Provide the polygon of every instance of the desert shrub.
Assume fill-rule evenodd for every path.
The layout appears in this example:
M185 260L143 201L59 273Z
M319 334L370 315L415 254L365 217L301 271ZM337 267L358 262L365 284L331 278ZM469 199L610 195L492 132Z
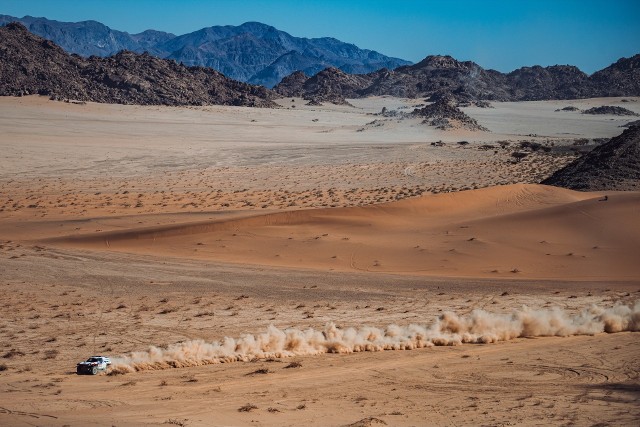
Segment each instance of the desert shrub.
M255 409L258 409L258 407L252 404L247 404L243 406L239 408L238 407L238 412L249 412Z
M285 365L285 369L295 368L299 368L302 367L302 364L299 362L294 361L294 362L289 363L286 367Z
M43 352L45 353L44 358L45 360L54 359L58 356L59 352L58 350L54 349L50 349Z

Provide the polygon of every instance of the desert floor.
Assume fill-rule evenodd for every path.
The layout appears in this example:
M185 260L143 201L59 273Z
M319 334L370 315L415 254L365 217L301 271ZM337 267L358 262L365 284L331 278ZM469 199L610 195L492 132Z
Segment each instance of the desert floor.
M192 339L212 341L264 331L268 326L322 329L329 321L345 327L427 324L447 310L464 316L476 309L505 314L521 308L561 308L572 315L593 304L605 307L640 300L640 193L581 193L534 184L576 157L580 148L619 134L630 118L554 111L566 106L620 105L640 113L640 100L604 99L493 104L493 108L463 109L492 132L437 131L411 119L390 119L375 114L383 108L408 111L421 100L377 98L350 101L354 106L310 107L299 99L280 100L281 110L222 107L177 108L61 103L37 97L0 98L0 351L0 425L400 425L636 425L640 415L640 341L636 332L564 337L521 338L492 344L469 344L411 350L303 356L88 377L75 375L75 363L94 354L117 355ZM512 153L523 151L529 154L517 163ZM527 150L532 142L549 149Z

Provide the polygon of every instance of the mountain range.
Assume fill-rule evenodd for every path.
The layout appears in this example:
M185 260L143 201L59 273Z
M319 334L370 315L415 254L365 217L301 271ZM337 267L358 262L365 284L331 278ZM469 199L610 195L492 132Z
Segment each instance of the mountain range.
M589 76L574 66L564 65L523 67L506 74L493 70L488 70L471 61L459 61L449 56L432 55L417 64L399 67L394 70L382 69L371 73L354 75L335 68L328 68L310 77L298 72L286 77L273 89L283 97L299 96L316 103L323 102L344 103L346 98L358 98L377 95L387 95L412 98L425 97L432 101L449 96L460 102L472 102L480 100L509 101L520 101L620 96L640 96L640 54L629 58L622 58L615 63Z
M141 54L125 50L106 58L95 56L87 58L74 54L70 54L51 41L32 34L21 23L11 23L0 28L0 95L19 96L33 94L45 95L55 99L143 105L228 105L264 107L276 106L271 100L274 96L272 91L263 87L232 80L215 70L204 67L189 67L172 60L158 58L147 53Z
M272 106L275 97L302 97L313 103L331 102L345 104L347 98L388 95L413 98L424 97L431 101L446 99L459 104L480 104L486 101L510 101L568 99L615 96L640 96L640 55L622 59L589 76L574 66L565 65L524 67L505 74L494 70L486 69L471 61L459 61L449 56L431 55L416 64L401 66L393 70L385 68L372 72L351 74L335 67L328 67L310 76L301 71L296 71L285 77L273 90L231 79L210 67L190 66L176 60L159 58L151 54L122 50L110 57L91 56L87 57L68 53L51 41L32 34L21 23L12 23L0 28L0 95L14 95L36 93L58 98L115 103L138 104L191 105L213 104L259 106ZM305 61L302 56L291 53L275 62L291 67ZM163 35L148 33L145 38L137 34L138 40L154 39Z
M67 51L86 57L93 55L104 57L113 55L122 50L127 50L139 53L147 52L156 57L171 59L189 66L204 66L212 68L235 80L272 87L284 77L295 71L302 71L308 75L312 75L328 67L334 67L349 73L368 73L383 68L395 68L411 62L391 57L328 37L320 38L302 38L292 36L271 26L256 22L248 22L238 26L213 26L179 36L161 31L149 30L136 34L115 30L96 21L64 22L28 16L20 18L0 14L0 26L12 22L21 22L30 32L52 41Z

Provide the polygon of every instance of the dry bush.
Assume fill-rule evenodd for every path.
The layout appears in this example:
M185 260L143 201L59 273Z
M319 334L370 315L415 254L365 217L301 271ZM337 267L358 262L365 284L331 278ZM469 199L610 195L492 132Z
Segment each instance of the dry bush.
M294 368L298 368L302 367L302 364L299 362L295 361L288 364L288 365L284 367L285 369Z
M194 317L198 318L201 317L210 316L214 316L214 312L212 311L206 311L202 312L199 312L194 315Z
M25 353L16 349L12 348L2 356L4 358L11 359L15 357L23 356L26 354Z
M243 406L239 408L238 407L238 412L249 412L255 409L258 409L258 407L252 404L247 404Z
M268 374L272 372L267 368L261 368L247 374L245 375L248 376L262 374Z
M43 359L45 360L54 359L58 356L59 352L57 349L49 349L44 352L45 354Z

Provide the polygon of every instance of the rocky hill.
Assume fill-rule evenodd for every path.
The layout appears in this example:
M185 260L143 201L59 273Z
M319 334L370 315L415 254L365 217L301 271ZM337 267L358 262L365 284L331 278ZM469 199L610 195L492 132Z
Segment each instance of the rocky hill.
M377 95L436 98L444 96L451 96L459 102L466 103L479 100L518 101L561 99L572 99L607 96L640 96L640 54L630 58L623 58L610 66L589 76L573 66L524 67L507 74L492 70L487 70L470 61L461 62L449 56L429 56L422 61L414 65L399 67L394 70L382 69L368 74L354 75L349 80L345 76L332 73L337 83L325 82L324 86L340 87L344 98ZM332 92L330 97L325 99L317 85L309 85L305 82L300 82L298 74L296 84L303 89L298 95L321 102L335 98L341 94ZM273 89L283 95L291 91L291 80L285 79Z
M216 69L225 75L236 80L272 87L284 77L295 71L303 71L310 76L328 67L335 67L349 73L368 73L384 67L393 68L411 63L401 59L388 57L372 50L361 49L354 45L331 38L304 38L296 37L270 26L256 22L250 22L237 26L213 26L179 36L159 31L149 30L139 34L132 34L112 29L96 21L64 22L26 16L22 18L0 15L0 25L15 21L20 22L35 34L53 41L69 52L87 57L91 55L110 56L124 49L140 53L148 52L157 57L172 59L190 66L204 66Z
M17 96L31 94L46 95L56 99L68 99L109 103L167 105L236 105L265 107L274 105L271 99L274 95L268 89L231 80L215 70L201 67L188 67L171 60L160 59L150 55L124 51L107 58L93 56L89 58L69 54L52 42L31 33L21 24L13 23L0 28L0 94Z
M506 89L509 94L509 99L518 100L540 100L563 99L573 99L593 97L596 92L596 88L590 80L589 76L574 66L561 65L546 67L537 66L520 68L506 75Z
M631 126L621 134L574 161L542 182L544 184L568 188L576 190L593 191L616 190L640 190L640 126Z
M488 129L482 126L474 119L470 117L456 106L455 100L443 96L442 98L433 103L421 108L414 110L410 115L414 117L419 117L424 118L423 123L437 128L442 130L459 129L464 129L476 131L488 131Z
M640 96L640 53L630 58L622 58L613 64L595 73L590 77L590 81L598 88L599 96Z
M360 75L356 74L348 74L336 68L327 68L305 81L302 87L304 98L314 103L329 102L337 104L347 104L346 98L352 98L357 97L358 91L366 87L368 81Z

